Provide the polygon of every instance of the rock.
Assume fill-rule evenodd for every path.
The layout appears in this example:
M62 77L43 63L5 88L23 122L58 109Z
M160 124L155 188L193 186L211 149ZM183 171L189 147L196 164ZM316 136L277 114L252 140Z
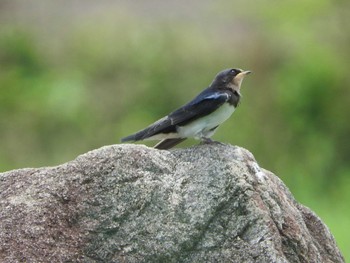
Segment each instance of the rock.
M170 151L157 150L138 145L121 145L107 146L87 153L68 163L55 167L15 170L0 174L0 262L282 262L345 262L329 230L311 210L298 203L281 180L270 172L260 168L251 153L242 148L225 145L212 144Z

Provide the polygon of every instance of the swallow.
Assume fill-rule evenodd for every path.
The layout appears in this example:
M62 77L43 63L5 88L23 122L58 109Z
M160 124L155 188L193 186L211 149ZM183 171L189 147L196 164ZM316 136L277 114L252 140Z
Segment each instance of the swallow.
M203 143L208 143L213 142L210 138L221 124L229 118L238 106L240 102L241 96L240 90L242 82L245 76L251 73L251 71L244 71L240 69L225 69L217 74L211 84L191 101L173 112L155 122L146 128L133 134L121 139L121 142L147 140L160 140L160 142L153 147L159 149L169 149L187 139L188 138L194 138L199 140Z

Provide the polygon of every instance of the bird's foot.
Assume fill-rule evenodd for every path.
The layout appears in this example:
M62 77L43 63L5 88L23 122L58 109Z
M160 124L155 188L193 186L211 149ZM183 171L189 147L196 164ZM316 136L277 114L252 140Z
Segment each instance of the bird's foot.
M216 144L223 145L225 144L218 141L215 141L209 138L201 138L201 142L200 143L201 145L208 144Z

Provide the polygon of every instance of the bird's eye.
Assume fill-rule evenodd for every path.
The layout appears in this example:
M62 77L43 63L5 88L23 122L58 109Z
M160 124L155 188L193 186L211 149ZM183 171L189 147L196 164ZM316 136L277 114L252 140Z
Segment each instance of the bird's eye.
M231 69L230 72L231 74L235 74L235 70L233 69Z

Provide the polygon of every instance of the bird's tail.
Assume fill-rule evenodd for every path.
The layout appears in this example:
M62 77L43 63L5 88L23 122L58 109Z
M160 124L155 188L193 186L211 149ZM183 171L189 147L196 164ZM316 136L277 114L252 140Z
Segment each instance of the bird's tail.
M121 142L132 141L137 141L146 139L151 137L157 134L165 132L166 133L175 131L177 129L171 123L171 121L167 116L157 121L144 129L137 132L121 139Z
M121 138L121 142L134 141L135 141L134 137L135 136L131 135L123 138Z
M157 144L153 147L155 148L158 149L169 149L180 143L185 140L187 139L185 138L176 138L172 139L165 139L161 141Z
M148 138L151 134L150 129L151 131L151 127L148 127L146 128L128 136L121 139L121 142L133 141L137 141L142 140Z
M139 140L136 138L139 136L135 136L138 134L134 134L130 135L121 139L121 142L135 141Z
M155 130L153 125L146 128L128 136L121 139L121 142L134 141L138 141L146 139L150 137L151 137L156 134Z

